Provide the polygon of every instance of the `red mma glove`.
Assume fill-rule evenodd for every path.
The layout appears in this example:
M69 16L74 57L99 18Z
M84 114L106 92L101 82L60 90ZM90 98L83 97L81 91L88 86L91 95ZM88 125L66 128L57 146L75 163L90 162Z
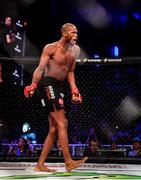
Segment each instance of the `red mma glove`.
M72 102L75 103L82 103L82 98L81 94L80 94L78 89L77 88L73 88L72 91Z
M24 94L26 98L32 97L34 93L37 88L37 84L33 82L30 86L26 86L24 89Z

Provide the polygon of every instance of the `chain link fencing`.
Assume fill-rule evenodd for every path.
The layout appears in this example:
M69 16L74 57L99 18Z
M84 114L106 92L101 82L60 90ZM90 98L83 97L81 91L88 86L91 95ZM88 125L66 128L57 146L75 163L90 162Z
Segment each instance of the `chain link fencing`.
M79 105L75 105L71 103L71 95L69 86L66 80L63 85L65 93L65 107L66 115L69 124L68 129L70 143L78 143L80 142L85 143L89 137L91 129L93 129L101 144L108 144L111 140L115 140L123 144L130 144L131 140L134 136L134 129L136 124L141 122L140 118L141 114L141 67L139 63L108 63L106 64L102 63L86 62L84 63L78 63L75 72L77 85L83 97L83 104ZM33 97L29 99L24 97L24 86L31 84L32 75L37 65L37 61L17 60L2 61L3 79L3 83L0 84L0 118L2 123L1 130L1 139L8 139L9 142L20 137L22 130L22 126L24 122L29 122L33 131L37 134L37 143L43 143L46 137L48 130L48 110L42 106L40 98L37 91Z

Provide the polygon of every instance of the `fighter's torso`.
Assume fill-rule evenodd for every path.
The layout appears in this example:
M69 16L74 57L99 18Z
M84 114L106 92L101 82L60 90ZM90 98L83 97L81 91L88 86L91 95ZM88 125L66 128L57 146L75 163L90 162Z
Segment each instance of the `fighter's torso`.
M50 56L50 58L46 67L45 70L44 76L48 76L53 77L57 79L62 81L63 80L66 78L69 71L72 65L75 60L74 48L63 49L61 45L56 44L53 48L53 52Z

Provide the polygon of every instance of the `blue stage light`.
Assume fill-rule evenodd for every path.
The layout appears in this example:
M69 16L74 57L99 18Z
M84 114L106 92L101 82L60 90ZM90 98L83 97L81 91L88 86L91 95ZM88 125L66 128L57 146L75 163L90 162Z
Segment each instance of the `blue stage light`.
M112 56L117 57L119 56L119 47L115 45L113 45L112 48L111 52Z
M137 12L133 12L132 15L135 19L140 20L141 20L141 15Z

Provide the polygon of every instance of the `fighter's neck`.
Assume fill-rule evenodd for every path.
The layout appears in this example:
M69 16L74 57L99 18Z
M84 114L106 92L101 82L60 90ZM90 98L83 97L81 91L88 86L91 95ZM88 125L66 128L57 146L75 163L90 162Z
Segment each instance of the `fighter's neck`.
M72 42L67 42L66 39L63 38L62 37L59 41L61 47L65 50L71 50L73 46L71 43Z

